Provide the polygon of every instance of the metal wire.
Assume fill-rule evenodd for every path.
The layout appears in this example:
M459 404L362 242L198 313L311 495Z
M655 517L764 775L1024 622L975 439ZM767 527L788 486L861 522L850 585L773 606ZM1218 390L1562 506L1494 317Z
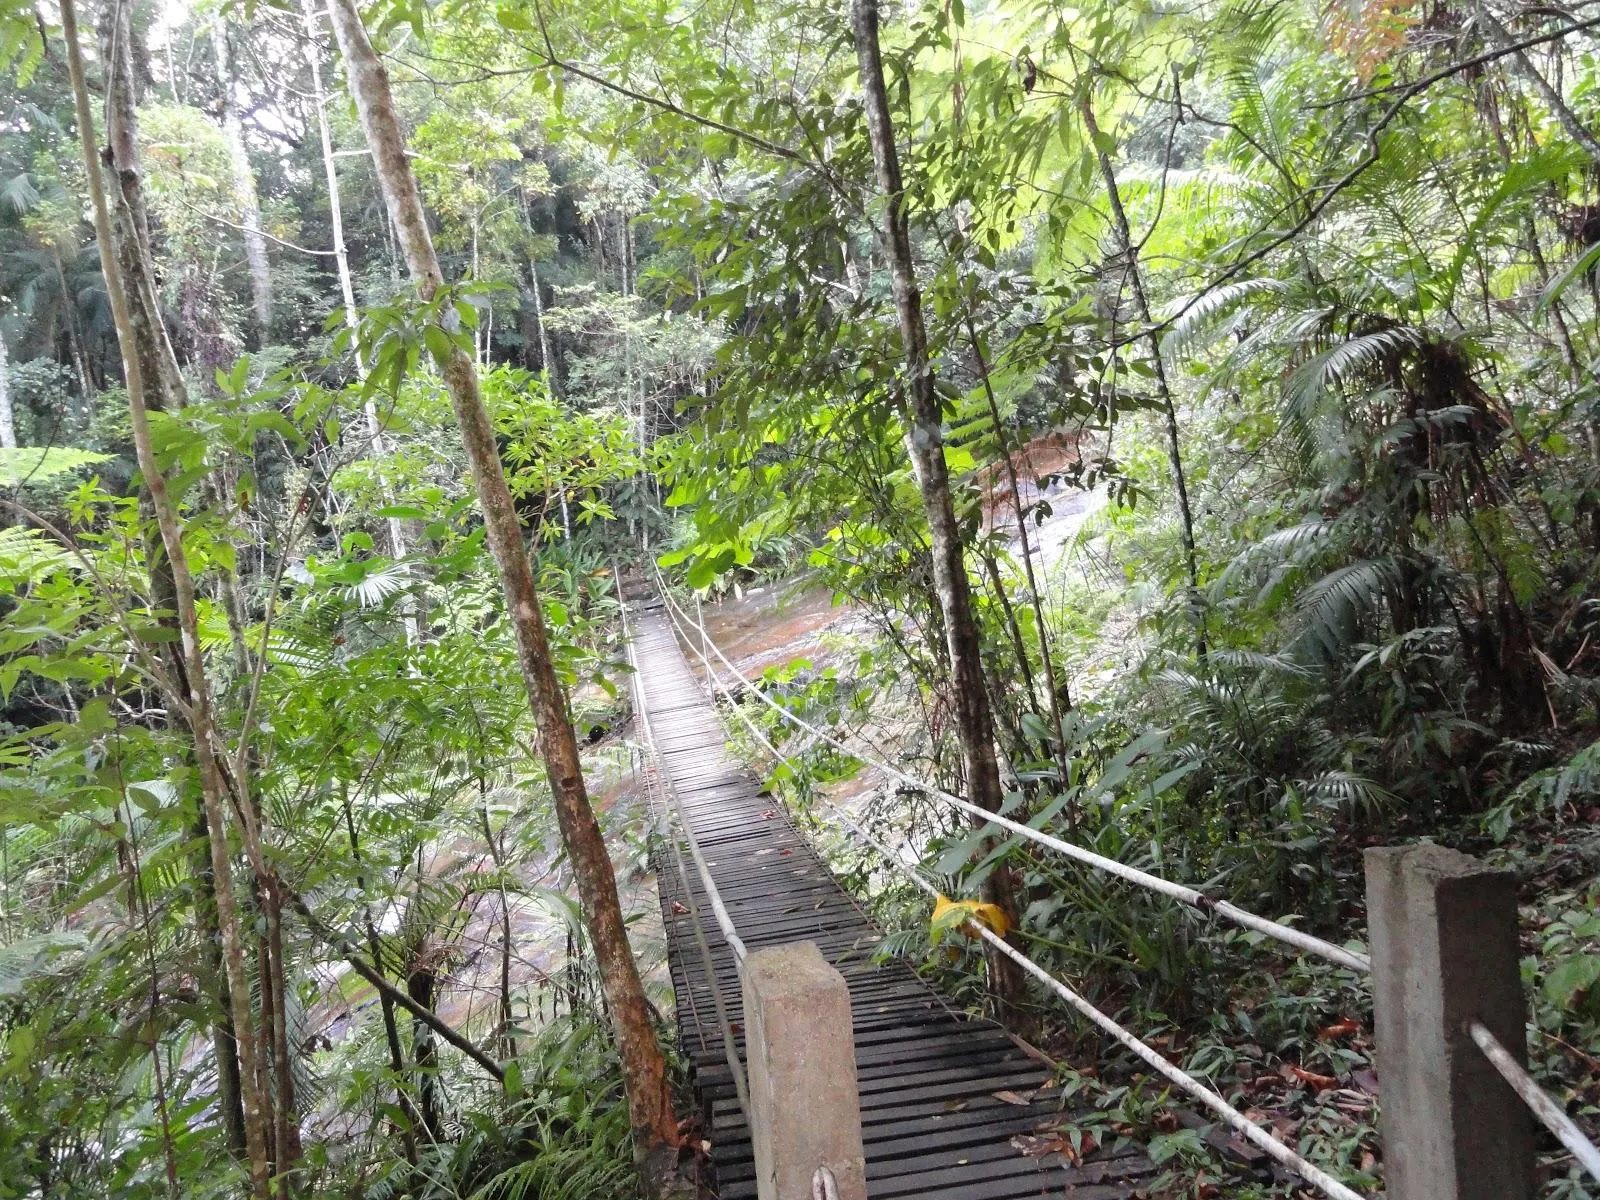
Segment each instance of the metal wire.
M1222 1121L1282 1165L1291 1170L1335 1200L1365 1200L1361 1196L1255 1124L1205 1084L1185 1072L1036 963L979 922L968 919L963 926L995 947L1088 1019L1107 1032L1175 1086L1216 1113ZM859 825L848 812L821 795L817 797L844 825L936 901L942 897L937 887L922 876L921 872ZM780 752L746 714L704 653L697 652L715 689L728 698L735 713L763 747L780 762L794 762L793 757ZM702 625L698 626L707 645L716 648ZM729 664L731 672L748 686L750 681Z
M973 816L1108 873L1174 899L1205 913L1214 913L1285 944L1365 974L1372 970L1369 958L1276 921L1263 918L1226 901L1217 900L1197 890L1124 864L983 808L949 792L933 786L885 762L853 750L833 735L784 708L746 678L706 633L673 599L657 570L658 587L670 609L698 628L706 644L725 666L763 702L790 723L897 780L929 794Z
M1468 1024L1468 1031L1473 1040L1520 1098L1591 1176L1600 1181L1600 1148L1589 1141L1560 1104L1543 1089L1487 1027L1476 1019Z

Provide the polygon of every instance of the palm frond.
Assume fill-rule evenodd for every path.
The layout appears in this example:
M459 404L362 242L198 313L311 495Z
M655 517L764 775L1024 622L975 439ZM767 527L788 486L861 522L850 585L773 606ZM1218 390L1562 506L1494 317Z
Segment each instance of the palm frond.
M69 931L40 934L5 945L0 945L0 996L18 994L29 980L45 972L62 954L83 949L88 943L88 938L82 933Z
M1357 639L1362 629L1373 622L1400 588L1402 571L1396 560L1367 559L1339 567L1314 582L1300 597L1300 633L1297 642L1327 662L1337 660Z

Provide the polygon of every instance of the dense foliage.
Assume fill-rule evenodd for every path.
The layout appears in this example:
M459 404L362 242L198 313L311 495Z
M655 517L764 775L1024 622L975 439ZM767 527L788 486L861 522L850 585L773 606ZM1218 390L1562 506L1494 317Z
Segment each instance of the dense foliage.
M80 17L100 136L115 146L119 68L132 96L155 302L182 384L149 424L191 571L221 759L242 801L209 825L171 589L94 223L58 11L0 2L0 508L0 1196L238 1194L248 1179L224 949L229 895L238 904L278 1190L310 1194L612 1197L633 1186L618 1063L520 680L510 620L441 370L462 350L476 368L530 547L553 650L597 785L617 775L617 565L651 561L705 596L781 579L823 588L860 619L829 670L775 671L764 686L838 725L870 725L931 780L959 789L971 762L935 508L917 450L903 274L918 286L956 530L1008 805L1103 852L1347 939L1362 937L1360 849L1425 836L1495 858L1523 876L1535 1067L1591 1129L1600 1106L1600 607L1600 18L1501 0L1464 10L1435 0L1212 0L1200 5L915 2L884 11L883 50L904 202L886 201L847 12L832 4L381 3L362 13L388 69L447 286L418 294L320 7L111 4ZM1369 1010L1359 980L1278 958L1171 905L980 836L915 796L887 794L867 810L958 892L1008 884L1030 952L1236 1090L1285 1065L1348 1083L1368 1068L1369 1044L1325 1031ZM1196 1196L1230 1164L1117 1065L1068 1079L1096 1113L1087 1137L1138 1136ZM1291 1109L1307 1151L1367 1188L1381 1181L1370 1100L1353 1118L1329 1101ZM835 848L908 947L925 945L928 915L853 848ZM987 1004L979 955L951 946L933 968L964 1002ZM1100 1047L1034 995L1026 1016L1039 1040L1070 1053ZM779 772L797 806L852 766L809 746L811 773ZM637 813L603 814L619 862L636 857ZM1550 1154L1548 1195L1585 1195L1577 1172ZM236 865L221 898L209 845ZM911 261L883 234L903 215Z

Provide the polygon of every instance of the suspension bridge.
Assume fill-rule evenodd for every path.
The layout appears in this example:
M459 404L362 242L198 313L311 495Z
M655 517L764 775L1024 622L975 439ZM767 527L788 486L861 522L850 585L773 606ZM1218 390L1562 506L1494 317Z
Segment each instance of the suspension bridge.
M738 672L698 619L678 606L658 576L658 594L634 599L628 633L636 718L648 788L660 831L654 847L679 1033L702 1107L715 1195L730 1200L759 1195L741 1001L748 956L765 948L812 942L848 986L867 1192L872 1200L918 1197L984 1200L1060 1195L1078 1200L1122 1200L1138 1193L1158 1170L1134 1143L1080 1149L1070 1136L1075 1114L1064 1110L1052 1063L997 1025L951 1009L905 963L876 955L882 935L751 771L731 759L715 701L719 695L776 762L788 760L738 705L730 680L811 737L851 753L836 737L786 710ZM1509 957L1500 971L1479 962L1466 972L1409 949L1367 957L972 805L874 759L871 768L1021 838L1352 971L1376 974L1375 994L1391 993L1406 1002L1377 1006L1378 1039L1399 1051L1385 1064L1385 1095L1411 1098L1384 1126L1386 1157L1400 1159L1385 1188L1394 1197L1522 1197L1518 1173L1531 1177L1532 1113L1583 1166L1600 1178L1600 1153L1527 1072L1516 964L1514 892L1487 923L1510 917ZM1337 1200L1360 1200L1362 1195L1285 1144L981 924L969 920L966 931L1012 958L1047 991L1119 1042L1180 1093L1271 1160L1279 1176ZM1493 940L1471 898L1461 913L1448 914L1439 882L1461 872L1469 897L1493 893L1492 880L1465 856L1443 861L1426 847L1382 860L1368 896L1395 913L1395 934L1374 944L1410 943L1419 905L1405 895L1426 892L1428 919L1473 930L1478 948ZM842 809L832 808L831 818L934 899L939 892L902 853L881 843ZM819 1168L812 1190L816 1200L836 1197L832 1176ZM686 649L701 660L709 693L688 665ZM1448 930L1441 929L1433 949L1448 953ZM1429 996L1438 998L1439 1020L1428 1023ZM770 1177L759 1194L775 1195Z

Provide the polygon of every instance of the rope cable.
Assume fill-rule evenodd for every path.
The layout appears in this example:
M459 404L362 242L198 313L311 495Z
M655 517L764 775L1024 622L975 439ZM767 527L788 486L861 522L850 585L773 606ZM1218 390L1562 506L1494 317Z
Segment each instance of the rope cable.
M1589 1141L1558 1101L1547 1093L1485 1025L1475 1019L1468 1024L1469 1034L1491 1063L1520 1098L1591 1176L1600 1181L1600 1148Z
M647 711L640 689L633 639L624 603L619 603L629 665L634 670L630 682L635 712L643 728L651 756L648 774L667 803L668 814L676 813L684 838L689 844L705 889L725 939L734 953L735 967L742 980L745 945L736 933L698 846L675 789L659 769L657 752ZM714 1011L723 1040L723 1050L740 1108L749 1121L751 1112L746 1075L735 1045L733 1029L697 904L690 887L688 875L676 834L668 837L681 884L693 934L706 974ZM692 985L689 998L693 1008Z
M883 761L853 750L838 738L782 706L744 676L707 634L703 626L697 626L711 650L735 677L747 686L761 701L787 721L834 747L903 783L934 796L960 810L1086 864L1179 901L1202 912L1218 914L1242 926L1355 971L1367 974L1372 969L1369 958L1284 924L1264 918L1225 901L1078 846L984 808L919 779ZM675 602L657 568L658 587L668 605L692 625L694 620Z

